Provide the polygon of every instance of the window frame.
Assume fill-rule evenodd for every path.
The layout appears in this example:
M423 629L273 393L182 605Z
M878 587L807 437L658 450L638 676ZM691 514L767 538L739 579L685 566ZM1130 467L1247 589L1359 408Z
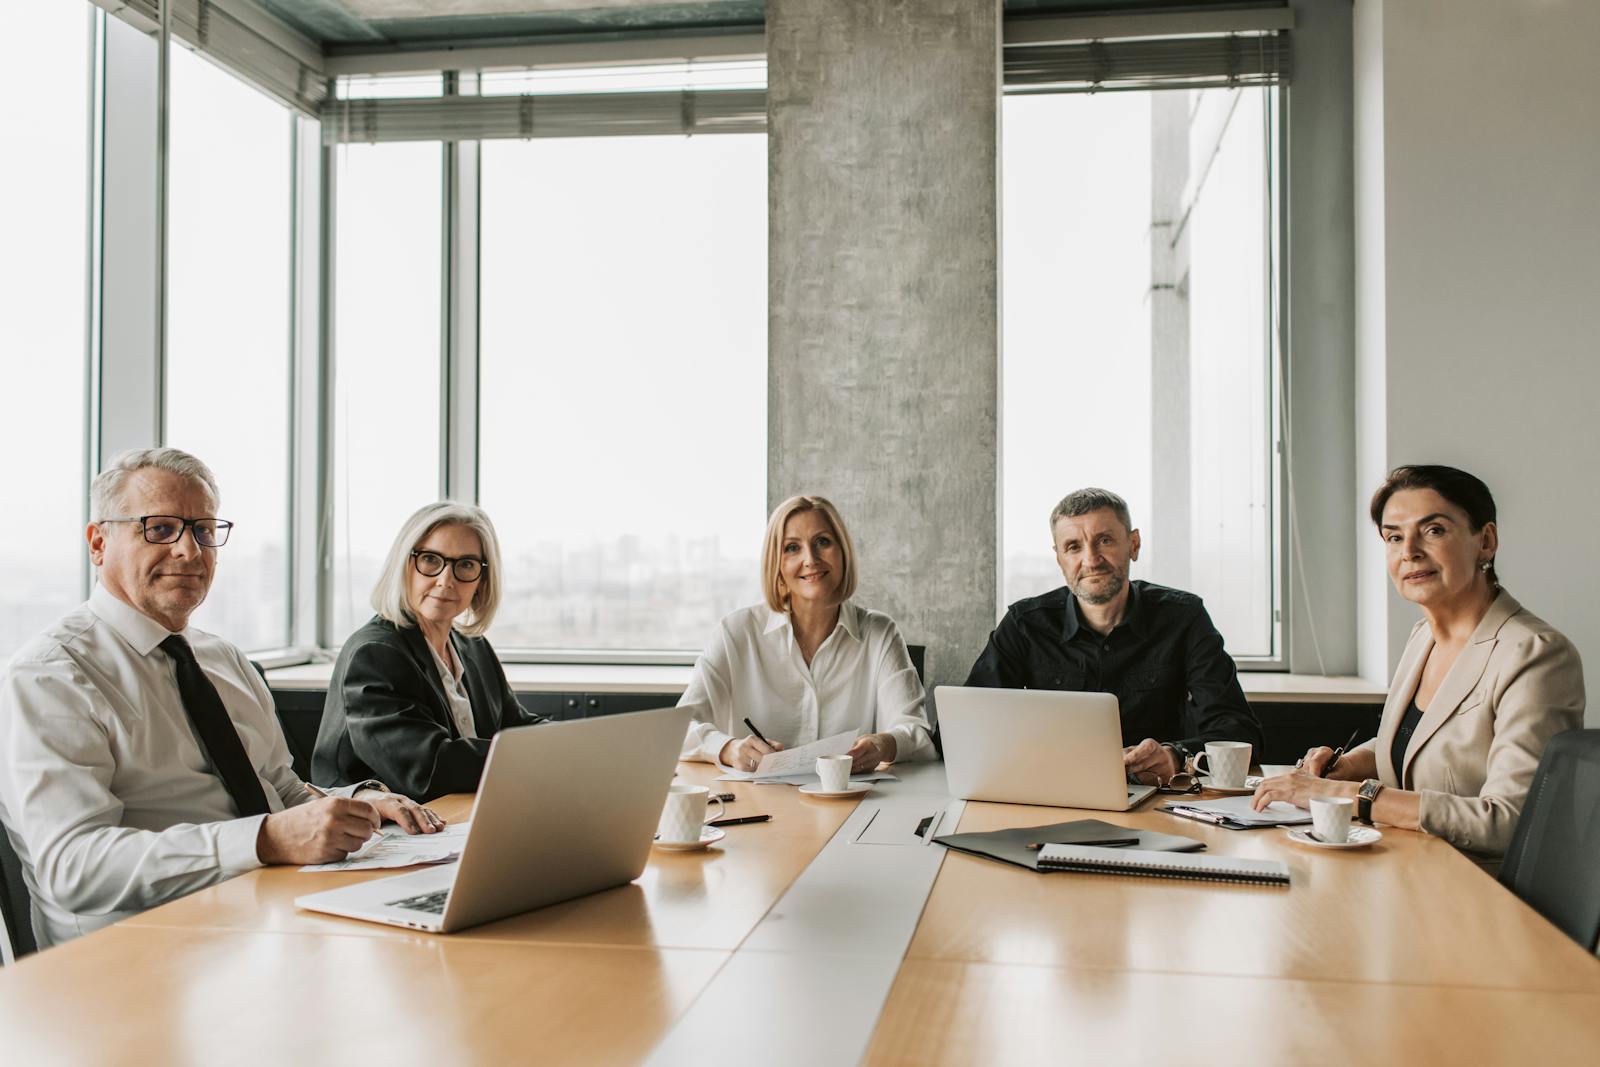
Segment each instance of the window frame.
M1353 430L1319 409L1352 402L1354 316L1351 105L1348 13L1328 18L1308 0L1289 0L1283 12L1212 11L1187 32L1293 28L1297 93L1278 86L1276 305L1274 486L1277 547L1273 577L1278 640L1275 656L1238 658L1241 670L1347 671L1354 668L1355 603L1333 576L1354 552L1356 525L1345 521L1354 485ZM251 14L246 28L302 67L299 83L310 95L290 101L301 109L294 140L290 474L290 647L257 655L277 665L326 658L335 650L331 626L332 396L336 161L304 99L334 100L338 77L545 65L606 66L765 57L760 34L477 47L444 51L326 55L264 14ZM116 126L141 125L162 80L148 50L167 46L173 26L156 24L144 5L92 12L96 57L92 185L85 483L118 450L161 440L163 362L150 320L149 264L160 264L155 233L136 219L161 159L157 144L118 134ZM474 141L446 157L445 313L439 348L443 412L441 493L477 498L477 318L476 267L477 179ZM1004 17L1006 44L1067 32L1141 36L1160 19L1192 22L1203 15L1140 14L1109 16ZM692 663L691 654L646 650L505 649L512 662ZM1313 450L1296 456L1291 430L1302 420L1312 429ZM283 91L223 57L231 72L270 94ZM1295 298L1310 309L1312 293L1319 304L1299 325L1290 314ZM1297 370L1293 353L1300 342L1315 365ZM165 306L165 275L155 271L156 307ZM1296 475L1304 485L1296 525L1293 485ZM454 91L472 93L470 73L458 79ZM1315 646L1319 619L1329 656ZM1306 559L1325 564L1308 577ZM112 105L129 114L106 121ZM1304 238L1296 248L1294 222Z

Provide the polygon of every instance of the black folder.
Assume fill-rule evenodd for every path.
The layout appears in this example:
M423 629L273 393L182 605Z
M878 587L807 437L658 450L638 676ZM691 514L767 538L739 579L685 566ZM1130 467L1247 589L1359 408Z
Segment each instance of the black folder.
M1039 852L1025 847L1030 843L1040 842L1066 844L1113 838L1139 838L1139 844L1130 847L1146 851L1191 852L1205 849L1205 844L1197 839L1149 830L1125 827L1095 819L1082 819L1061 823L988 832L959 833L934 837L934 841L954 850L1007 863L1034 871L1040 870L1037 863Z

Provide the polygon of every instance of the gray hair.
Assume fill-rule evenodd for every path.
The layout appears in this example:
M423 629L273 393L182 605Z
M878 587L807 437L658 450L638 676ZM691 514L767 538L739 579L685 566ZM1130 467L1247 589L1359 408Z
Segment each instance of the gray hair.
M473 531L479 539L485 566L468 611L458 618L454 628L469 636L480 636L488 630L499 605L501 594L501 557L496 532L486 512L473 505L452 501L442 501L421 507L404 522L389 552L371 597L371 604L378 615L401 628L415 626L415 619L407 599L407 584L412 552L438 527L457 524Z
M1078 517L1103 509L1111 509L1128 532L1133 529L1127 504L1124 499L1117 494L1108 490L1090 487L1071 492L1056 505L1050 516L1050 525L1053 539L1055 523L1060 517Z
M144 469L159 469L178 475L202 486L208 493L214 508L220 506L220 492L214 475L206 464L190 453L171 447L126 450L115 455L110 463L92 482L90 492L91 521L99 522L124 510L123 493L130 475Z

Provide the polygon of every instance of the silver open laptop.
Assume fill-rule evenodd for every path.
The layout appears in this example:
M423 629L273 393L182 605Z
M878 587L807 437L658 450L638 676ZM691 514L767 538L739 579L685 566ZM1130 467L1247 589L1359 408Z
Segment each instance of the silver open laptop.
M629 882L642 873L693 709L682 707L507 729L494 736L461 859L456 863L299 897L297 907L444 934Z
M1146 799L1156 787L1128 783L1123 768L1119 703L1113 694L940 686L934 691L949 789L956 798L1123 811Z

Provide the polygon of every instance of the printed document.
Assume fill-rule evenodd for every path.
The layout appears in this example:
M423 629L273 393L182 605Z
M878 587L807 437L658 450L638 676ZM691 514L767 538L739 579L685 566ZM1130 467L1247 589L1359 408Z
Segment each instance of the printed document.
M1234 796L1215 800L1189 803L1172 802L1169 807L1190 811L1196 811L1225 818L1234 823L1252 826L1272 826L1305 824L1313 821L1309 812L1282 801L1271 801L1263 811L1258 812L1253 809L1253 796Z
M304 872L345 871L383 869L452 862L460 858L471 822L450 825L436 834L409 834L402 828L394 826L374 835L359 849L340 861L304 866L299 869Z
M754 772L729 769L717 780L726 781L747 781L762 784L812 784L820 781L814 771L817 757L847 753L859 735L856 731L846 731L805 745L770 753L764 757ZM870 773L852 774L851 778L856 781L867 781L894 778L891 774L875 771Z

